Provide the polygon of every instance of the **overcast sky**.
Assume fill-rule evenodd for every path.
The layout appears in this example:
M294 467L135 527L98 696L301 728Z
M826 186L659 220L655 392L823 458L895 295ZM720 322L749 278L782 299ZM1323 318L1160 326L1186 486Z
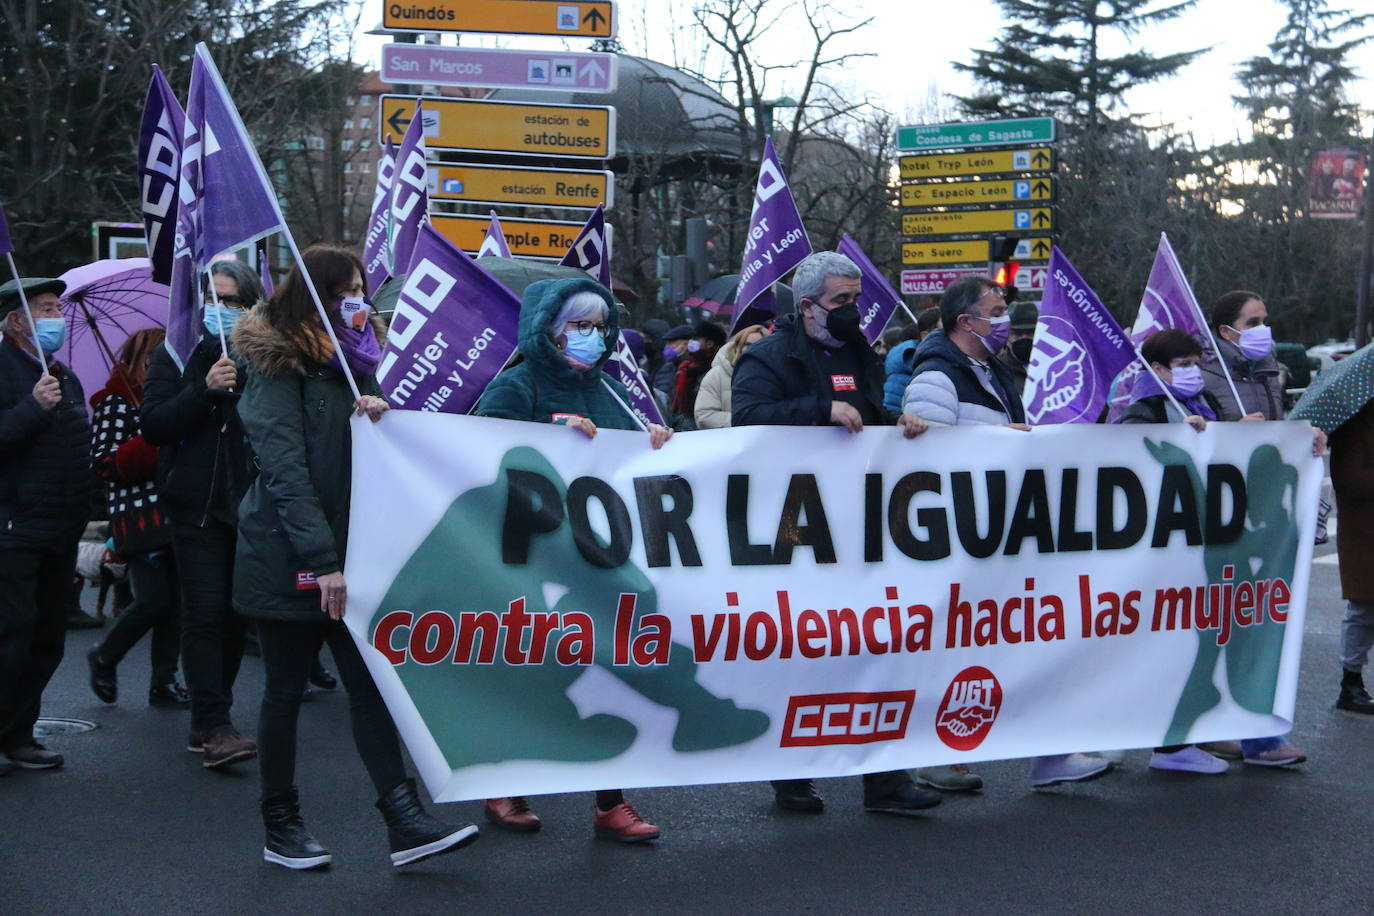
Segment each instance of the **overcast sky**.
M987 48L1004 24L999 7L990 0L867 0L861 5L840 4L874 18L873 24L850 38L843 50L872 51L875 56L851 61L843 78L855 88L875 94L891 110L916 121L928 111L931 93L968 93L973 87L970 79L952 67L952 60L971 60L971 49ZM1132 45L1159 54L1211 46L1211 51L1172 78L1132 90L1126 100L1129 108L1150 122L1169 122L1194 131L1200 144L1232 139L1246 123L1230 99L1238 88L1233 78L1238 64L1253 55L1268 54L1267 46L1285 20L1286 8L1275 0L1199 0L1195 8L1175 21L1146 29L1130 40ZM618 0L619 34L628 52L671 63L676 52L681 60L692 60L702 42L690 15L691 0ZM806 52L805 22L797 15L769 30L756 55L766 63L784 62ZM1364 108L1374 107L1374 54L1367 51L1352 58L1357 65L1365 61L1355 92ZM514 47L548 47L544 40L528 37L480 38L465 35L463 44ZM768 87L771 95L798 94L798 79L782 77ZM373 54L372 66L378 65L378 40L366 42L362 50ZM1107 53L1120 53L1128 47L1124 40ZM569 42L565 46L578 51L586 44ZM1354 0L1344 5L1357 6L1368 0Z

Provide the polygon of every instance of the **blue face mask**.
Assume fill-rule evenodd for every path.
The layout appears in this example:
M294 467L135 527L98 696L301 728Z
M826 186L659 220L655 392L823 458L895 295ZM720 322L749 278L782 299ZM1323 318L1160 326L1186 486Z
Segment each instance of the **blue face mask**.
M242 309L207 302L204 306L202 320L207 333L215 336L219 336L221 324L226 337L231 334L235 325L243 313Z
M39 343L45 355L50 355L56 352L65 343L67 334L67 326L65 318L36 318L36 332Z
M565 345L565 352L583 364L590 366L595 364L605 351L605 341L599 333L593 333L584 337L577 334L570 334Z

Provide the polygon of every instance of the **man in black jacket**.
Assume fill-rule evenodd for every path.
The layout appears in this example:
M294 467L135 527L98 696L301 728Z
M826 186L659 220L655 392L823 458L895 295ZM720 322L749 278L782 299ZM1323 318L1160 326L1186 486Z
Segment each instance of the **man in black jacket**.
M860 328L858 303L861 287L861 271L848 257L831 251L814 252L797 267L792 284L799 314L782 317L775 325L773 333L752 345L738 360L732 382L732 425L843 426L857 434L867 425L899 425L908 439L926 431L924 420L913 414L897 414L883 408L884 371L882 361L868 344ZM905 770L864 775L864 810L904 814L940 804L939 794L918 788ZM774 780L775 804L787 810L821 813L824 804L810 779Z
M81 386L73 373L50 357L64 342L66 327L58 298L66 284L53 278L30 278L22 281L36 329L23 312L16 280L0 287L0 466L0 749L14 765L36 769L62 766L63 757L35 742L33 732L44 689L63 657L66 617L74 574L76 547L89 516L91 483L88 421ZM36 335L48 363L46 371L33 343Z

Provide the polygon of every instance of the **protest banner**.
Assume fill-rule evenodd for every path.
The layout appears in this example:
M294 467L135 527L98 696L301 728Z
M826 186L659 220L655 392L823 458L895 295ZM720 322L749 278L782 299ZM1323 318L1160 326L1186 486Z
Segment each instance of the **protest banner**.
M393 313L386 346L376 374L382 392L393 408L436 412L467 413L516 349L520 300L493 276L445 239L428 221L419 227L408 272Z
M915 766L1282 734L1291 726L1322 464L1311 455L1311 428L1299 423L1130 426L1062 425L1021 432L994 427L940 429L906 441L896 429L732 428L680 436L656 452L642 433L602 429L594 439L560 426L485 418L392 412L377 423L354 419L347 622L436 801L625 787L848 775Z
M1111 382L1128 366L1136 363L1136 350L1112 315L1056 245L1049 261L1049 278L1040 307L1023 399L1029 424L1094 423L1107 403Z
M869 345L873 344L883 332L898 307L905 307L900 297L858 244L846 232L837 247L837 252L848 257L859 267L862 274L859 307L861 328Z
M730 333L751 324L771 322L776 312L771 287L812 252L811 245L770 137L766 141L751 212L749 230L745 243Z

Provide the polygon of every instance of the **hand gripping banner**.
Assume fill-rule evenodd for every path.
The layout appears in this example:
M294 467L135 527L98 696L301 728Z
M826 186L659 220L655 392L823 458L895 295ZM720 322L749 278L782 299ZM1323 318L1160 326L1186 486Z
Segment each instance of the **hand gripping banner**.
M1200 435L1182 424L1116 427L1073 424L1021 432L988 427L940 429L907 441L896 431L750 427L682 435L653 452L644 433L603 430L593 439L558 425L394 411L377 424L355 419L347 620L432 795L439 801L592 789L846 775L916 766L1282 734L1291 727L1321 469L1304 423L1215 424Z

